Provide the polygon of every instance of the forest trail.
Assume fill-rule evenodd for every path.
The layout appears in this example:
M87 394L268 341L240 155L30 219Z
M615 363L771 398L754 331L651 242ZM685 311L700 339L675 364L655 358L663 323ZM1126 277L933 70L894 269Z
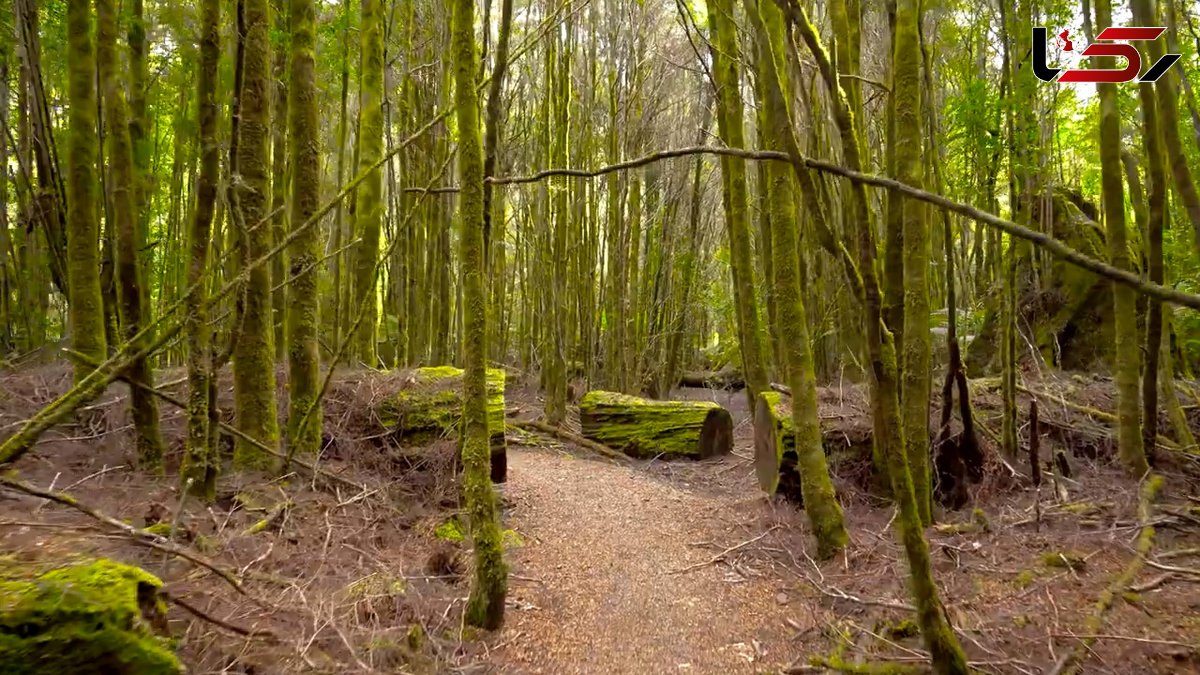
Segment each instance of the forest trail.
M801 653L800 643L792 638L805 617L797 616L789 627L784 581L738 564L708 563L725 549L761 535L769 526L761 516L766 502L754 493L724 494L658 475L639 467L613 465L551 451L509 447L510 475L505 490L512 506L505 523L524 540L510 555L512 574L507 620L493 656L502 673L710 673L759 672L766 665L785 665ZM729 468L732 457L706 466L702 475Z

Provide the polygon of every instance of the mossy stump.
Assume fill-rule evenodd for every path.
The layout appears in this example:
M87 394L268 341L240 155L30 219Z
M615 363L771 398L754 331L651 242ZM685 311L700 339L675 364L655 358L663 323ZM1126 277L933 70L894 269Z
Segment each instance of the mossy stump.
M730 452L732 448L732 418L728 411L716 403L697 401L655 401L612 392L592 390L580 401L580 418L583 436L634 457L646 458L655 457L703 459Z
M377 406L376 413L382 424L393 431L403 441L414 445L423 444L442 436L458 436L463 406L463 370L449 366L439 366L415 369L402 378L402 389L387 397ZM504 431L505 402L504 398L505 380L504 370L488 369L486 374L488 418L491 454L491 480L496 483L505 482L507 473L506 450Z
M760 399L755 411L754 421L755 468L760 487L769 495L780 494L797 505L803 505L800 477L797 467L795 437L790 400L776 391L760 392Z
M5 573L0 583L0 670L11 675L46 675L64 673L107 675L153 675L182 673L183 669L172 650L169 639L161 636L166 629L165 606L159 596L160 580L144 570L105 559L56 569L21 580Z

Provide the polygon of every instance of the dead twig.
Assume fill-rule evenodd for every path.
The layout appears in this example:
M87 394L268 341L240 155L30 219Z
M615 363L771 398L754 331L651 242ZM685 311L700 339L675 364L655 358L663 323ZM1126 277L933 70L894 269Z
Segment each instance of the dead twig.
M278 637L271 631L244 628L215 617L202 610L179 597L160 589L160 592L165 599L175 604L197 618L228 631L244 637L278 641Z
M669 572L671 574L681 574L692 570L701 568L718 562L730 553L739 550L764 538L769 534L777 529L781 526L777 524L772 526L759 535L753 538L742 542L726 549L706 561L694 564L687 567Z

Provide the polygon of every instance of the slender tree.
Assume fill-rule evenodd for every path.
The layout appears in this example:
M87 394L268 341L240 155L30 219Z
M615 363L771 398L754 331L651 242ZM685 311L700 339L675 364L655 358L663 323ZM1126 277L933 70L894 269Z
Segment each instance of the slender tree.
M207 305L208 287L206 271L208 263L219 172L220 147L217 136L218 114L217 92L220 49L220 0L204 0L201 8L199 41L200 61L197 81L200 161L195 190L196 198L188 233L187 285L190 291L186 300L187 375L189 384L187 445L181 476L184 485L191 481L192 489L211 502L215 497L217 475L220 464L212 438L209 406L212 359L211 335Z
M319 309L316 267L320 244L317 229L308 228L293 242L289 258L289 310L287 314L287 328L289 387L288 439L290 452L315 455L320 447L322 417L319 399L319 356L317 340ZM315 49L315 4L313 0L290 0L291 34L291 80L289 110L289 132L293 165L291 185L291 218L296 227L302 227L317 211L320 192L320 139L317 100ZM311 414L307 411L314 404L319 407Z
M244 0L244 43L242 88L239 94L240 118L233 215L240 239L240 262L245 265L264 256L269 251L271 238L267 216L270 200L268 146L271 90L269 72L268 10L267 0ZM241 293L241 312L233 358L235 400L238 430L270 448L278 445L273 337L271 310L271 272L269 266L260 265L250 271ZM234 460L239 467L267 468L273 464L273 458L245 439L240 437L235 447Z
M730 252L730 268L733 284L739 343L751 412L755 408L757 395L768 388L766 368L763 362L759 314L754 292L753 267L751 261L751 236L747 211L747 187L745 163L743 159L722 156L721 163L725 195L724 203ZM719 135L728 147L744 149L743 108L738 61L736 28L731 0L714 0L709 7L713 36L713 73L715 80L718 111L717 115Z
M465 616L468 623L490 629L498 628L503 621L505 598L507 594L507 567L503 559L498 517L490 476L489 424L487 410L486 371L488 310L483 242L483 158L475 75L478 71L477 48L474 35L475 15L474 0L453 0L451 49L454 69L454 100L459 137L460 281L463 287L463 302L469 308L464 314L463 352L465 361L463 422L462 427L463 494L470 521L475 557L475 576Z
M352 307L359 307L364 298L373 297L376 291L374 269L378 258L384 208L381 170L371 170L381 158L383 149L383 42L382 37L384 20L381 0L362 0L360 23L361 54L358 143L359 171L371 171L356 191L355 217L359 240L355 250L355 264ZM367 313L355 337L355 354L358 360L372 367L377 366L375 327L378 321L377 303L369 300Z
M1139 353L1136 304L1136 291L1122 284L1113 284L1114 319L1118 426L1118 452L1123 463L1136 475L1142 476L1148 469L1142 438L1139 381ZM1122 144L1116 85L1112 83L1098 83L1096 87L1099 100L1099 140L1103 202L1110 261L1115 268L1126 270L1131 269L1126 223L1125 199L1120 156ZM1095 0L1096 24L1104 28L1112 24L1110 0ZM1112 68L1115 64L1112 56L1095 57L1097 69Z
M829 558L846 545L848 537L829 474L819 424L816 379L811 352L808 325L801 293L798 259L795 177L790 165L773 161L768 168L768 186L775 291L783 356L781 367L792 394L792 415L796 436L796 450L804 505L818 543L818 552L822 558ZM754 0L745 0L747 11L754 23L759 45L759 80L764 84L767 149L800 154L794 134L784 82L778 74L785 70L784 52L786 41L782 13L773 3Z
M103 87L103 110L107 127L107 144L110 175L108 183L116 236L116 259L121 326L126 340L133 340L148 323L144 291L145 274L139 243L135 197L137 192L136 173L133 160L122 75L118 71L117 40L117 11L113 0L96 0L97 22L97 63ZM146 468L162 470L163 445L160 431L157 399L139 387L133 387L131 394L131 410L137 438L137 453L139 464ZM153 386L153 374L147 358L135 360L127 374L131 380Z
M73 349L95 361L102 361L106 354L106 339L100 276L98 201L98 167L100 140L97 131L97 98L90 0L69 0L67 7L68 33L69 120L67 192L68 196L67 239L69 306ZM79 382L92 368L77 359L75 366L75 381Z
M929 464L929 407L932 365L930 330L930 308L928 275L930 260L930 238L924 203L914 199L903 199L900 204L903 233L903 266L904 282L901 398L906 455L921 523L927 525L931 523L932 495ZM898 0L896 10L892 92L895 128L893 134L896 178L914 187L922 188L922 142L919 26L921 19L920 0Z

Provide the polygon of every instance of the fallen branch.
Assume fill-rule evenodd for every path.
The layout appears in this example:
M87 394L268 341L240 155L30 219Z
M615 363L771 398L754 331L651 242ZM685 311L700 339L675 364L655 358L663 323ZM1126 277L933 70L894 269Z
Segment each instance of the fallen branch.
M692 570L701 568L718 562L730 553L739 550L764 538L769 534L780 527L777 523L756 537L742 542L726 549L706 561L694 564L687 567L669 572L671 574L681 574Z
M538 420L509 420L506 425L519 429L538 432L558 438L575 444L614 460L629 461L627 456L606 446L563 429Z
M1142 488L1138 511L1141 524L1134 557L1122 571L1104 590L1095 604L1092 614L1086 620L1084 626L1086 633L1079 636L1080 643L1073 649L1064 654L1052 668L1047 671L1048 675L1059 675L1076 673L1083 658L1090 652L1093 645L1100 635L1106 613L1110 610L1119 596L1131 583L1146 562L1154 543L1154 529L1151 525L1153 501L1163 482L1162 477L1150 473Z
M271 631L244 628L215 617L198 608L179 597L160 589L160 594L167 600L175 604L197 618L228 631L244 637L278 641L278 637Z
M239 593L253 599L245 590L234 574L202 556L177 545L162 537L141 529L136 528L122 521L107 515L81 503L70 495L64 493L49 491L6 476L0 476L0 485L15 491L55 502L67 506L116 529L133 541L138 544L174 555L205 568L218 575ZM254 600L261 605L261 601Z

